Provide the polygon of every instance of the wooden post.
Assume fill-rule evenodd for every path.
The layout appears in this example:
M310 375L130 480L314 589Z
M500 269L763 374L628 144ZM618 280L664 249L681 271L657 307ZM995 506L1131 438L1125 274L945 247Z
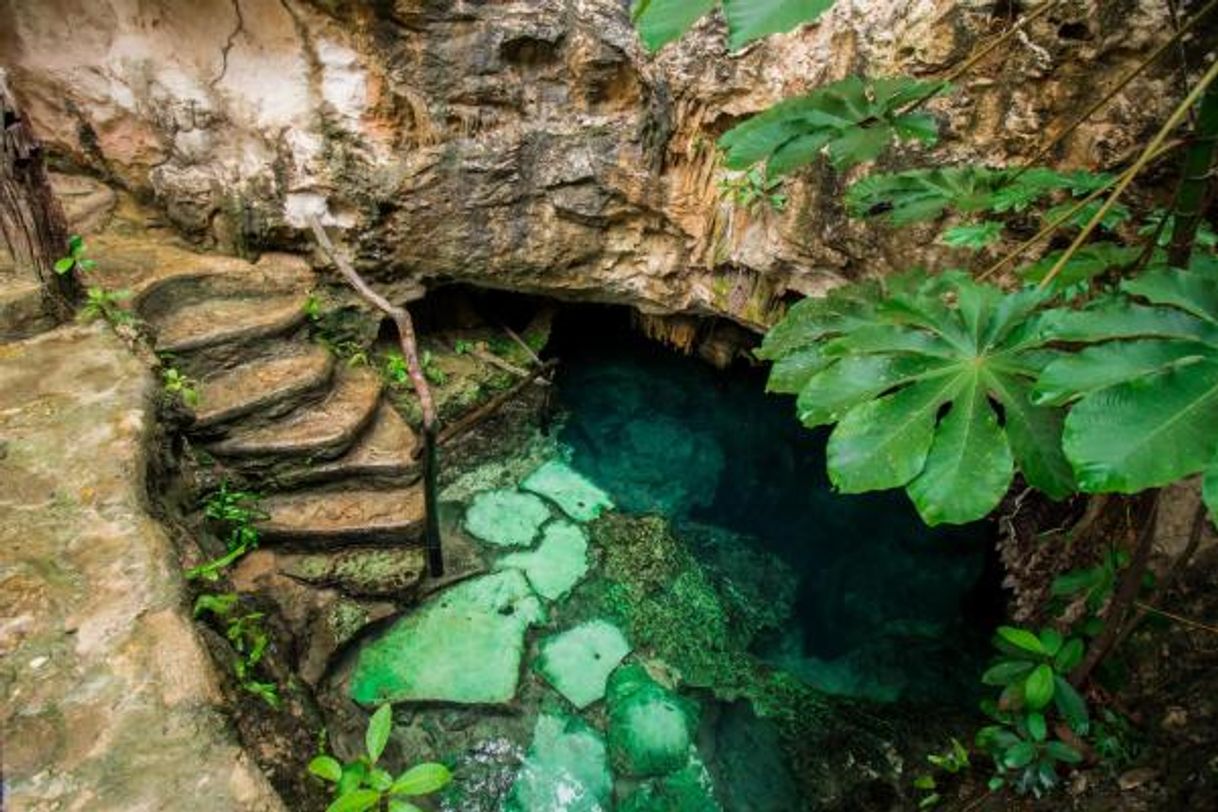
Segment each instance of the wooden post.
M433 399L419 360L413 322L406 308L394 305L373 289L343 257L339 255L316 217L310 217L309 222L315 238L325 254L334 262L340 273L362 298L392 319L397 327L401 349L414 390L420 401L423 425L423 477L425 504L425 533L429 574L433 579L442 576L444 569L438 514L438 471L437 448L438 420Z
M60 322L71 317L78 287L72 274L56 274L53 266L57 259L67 253L67 224L62 208L54 195L47 177L42 148L20 111L8 86L6 72L0 68L0 232L18 274L37 282L41 292L45 312Z

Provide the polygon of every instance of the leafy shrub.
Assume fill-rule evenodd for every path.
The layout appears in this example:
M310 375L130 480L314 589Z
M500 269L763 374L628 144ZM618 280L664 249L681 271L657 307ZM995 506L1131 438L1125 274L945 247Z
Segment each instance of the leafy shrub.
M221 573L233 563L258 546L259 534L255 526L256 522L268 516L258 505L261 496L255 492L230 489L229 481L224 480L217 491L206 498L204 505L204 516L220 524L225 538L226 553L218 558L204 563L187 571L185 577L189 580L200 579L213 582L219 579Z
M786 205L787 197L780 192L782 181L777 178L766 178L758 167L753 167L742 173L721 179L718 186L720 197L731 202L737 206L751 211L764 203L776 211L781 211Z
M390 812L421 812L417 807L405 798L427 795L440 790L451 781L451 774L446 766L438 763L423 763L406 770L395 779L388 771L376 766L387 744L392 727L392 713L389 705L382 705L371 717L365 736L366 752L354 761L343 763L331 755L323 753L312 760L308 767L310 773L333 785L334 800L326 812L360 812L373 809L386 809Z
M262 661L269 643L269 636L262 624L264 613L256 612L234 615L240 600L235 593L220 594L202 594L196 599L193 614L196 619L209 613L225 623L224 634L238 656L233 662L234 672L242 688L260 698L273 708L278 709L281 703L277 687L273 682L260 681L254 678L255 667Z

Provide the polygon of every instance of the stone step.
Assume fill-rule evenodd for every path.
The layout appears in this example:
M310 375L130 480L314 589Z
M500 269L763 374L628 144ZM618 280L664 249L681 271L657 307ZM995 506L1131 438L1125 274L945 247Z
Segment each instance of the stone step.
M310 344L285 345L281 351L205 377L198 386L198 403L194 411L195 420L190 429L195 433L210 431L244 417L255 415L262 423L276 411L281 411L299 405L298 401L330 384L334 368L334 357L322 347Z
M190 304L149 320L156 338L157 352L180 353L196 351L227 344L241 343L282 334L302 324L305 319L304 308L306 293L279 296L246 298L218 298Z
M288 459L326 460L338 457L348 450L375 416L380 399L381 383L375 373L366 368L350 369L343 367L335 377L334 388L324 400L298 408L281 419L263 426L238 427L222 440L208 444L206 448L211 454L245 468L269 468Z
M422 487L411 486L382 490L302 491L272 495L262 500L261 507L269 517L257 525L265 543L314 548L328 548L370 544L399 545L416 543L422 538L425 524L425 508Z
M289 489L311 484L334 483L366 485L374 483L389 484L411 484L420 477L420 462L413 457L418 443L416 435L392 405L382 401L371 424L346 453L332 460L289 466L274 474L274 481L280 488Z

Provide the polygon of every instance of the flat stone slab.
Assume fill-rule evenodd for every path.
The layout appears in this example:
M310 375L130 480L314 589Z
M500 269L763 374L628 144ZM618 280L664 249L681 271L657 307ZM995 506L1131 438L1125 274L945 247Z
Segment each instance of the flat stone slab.
M581 710L604 697L609 676L631 650L628 642L617 627L603 620L592 620L541 641L541 654L536 663L536 669L553 687L577 708Z
M61 328L32 340L0 346L0 685L4 685L0 716L6 810L173 810L180 812L230 811L277 812L284 809L269 782L239 743L225 707L217 670L191 622L175 546L159 523L147 513L147 473L154 451L155 398L160 390L149 371L105 325Z
M199 430L215 426L294 399L326 386L330 380L334 365L333 356L322 347L312 344L305 344L286 354L250 362L206 378L200 382L193 429Z
M518 774L507 803L507 812L600 812L611 808L612 776L608 767L604 741L596 731L577 718L544 714L537 720L532 744Z
M534 591L547 600L556 601L566 596L587 574L589 567L587 555L588 543L586 533L576 524L563 520L549 522L544 529L541 542L535 550L513 553L505 556L496 563L496 569L516 568L524 572Z
M419 479L420 466L413 453L419 441L413 431L392 405L381 402L372 421L349 450L337 458L326 461L311 461L289 466L289 470L277 473L276 480L286 486L296 486L307 483L361 480L389 481L407 483Z
M304 293L283 296L215 299L184 306L151 321L158 351L180 353L198 350L223 344L279 335L302 323L305 319L304 306L306 299Z
M561 460L551 460L538 468L521 483L522 490L534 493L551 500L570 518L580 522L595 520L605 509L611 509L613 504L608 494Z
M534 495L513 490L503 489L480 493L474 496L465 516L465 527L468 532L481 541L498 546L532 546L540 528L550 517L550 511L541 499Z
M618 773L636 777L657 777L666 775L684 767L691 756L697 722L697 712L694 704L671 692L652 679L641 665L631 664L617 669L610 678L607 691L609 718L608 736L614 768Z
M264 426L235 430L226 439L207 445L209 452L221 457L255 458L309 457L327 459L338 456L348 449L374 417L380 401L381 382L370 369L344 369L336 378L336 385L329 395L320 403L302 407L281 419Z
M401 547L348 548L328 553L292 554L280 556L278 563L279 571L298 580L318 586L335 588L347 595L358 597L375 597L390 598L401 597L416 590L426 571L426 552L421 546Z
M360 651L348 685L351 697L367 707L386 702L439 702L498 705L512 702L518 685L526 628L544 620L545 612L520 571L507 570L460 583L439 594L395 623L391 628Z
M260 505L269 517L256 524L266 542L290 543L313 547L332 547L377 542L393 545L409 544L419 539L424 530L426 516L424 494L421 487L411 486L384 490L304 491L273 495L262 500Z

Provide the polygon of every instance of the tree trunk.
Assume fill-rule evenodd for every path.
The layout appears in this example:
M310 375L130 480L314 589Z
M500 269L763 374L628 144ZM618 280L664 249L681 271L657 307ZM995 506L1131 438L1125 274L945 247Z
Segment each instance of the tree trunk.
M8 86L5 72L0 68L0 204L0 232L18 275L38 284L42 298L44 311L59 322L71 317L78 288L72 274L55 274L53 263L67 252L67 227L63 210L54 195L47 177L42 149L20 112Z
M437 448L438 421L433 399L419 360L413 322L409 313L404 307L395 306L373 289L344 258L340 256L317 219L311 216L310 225L320 247L335 264L340 273L361 297L392 319L397 327L401 349L414 390L420 402L423 426L423 478L425 503L425 532L429 575L433 578L442 577L444 568L438 514L438 471Z

